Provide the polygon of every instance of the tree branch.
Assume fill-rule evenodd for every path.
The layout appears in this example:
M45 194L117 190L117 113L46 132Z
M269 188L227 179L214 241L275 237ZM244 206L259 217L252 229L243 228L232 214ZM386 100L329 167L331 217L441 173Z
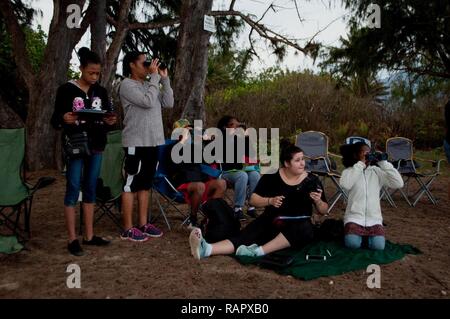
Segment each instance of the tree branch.
M15 62L19 70L19 72L23 78L28 88L33 87L36 78L34 74L28 54L26 48L26 38L24 33L22 29L14 12L12 5L10 1L0 1L0 11L5 21L6 27L11 37L12 44L14 57Z
M165 27L170 26L172 26L180 23L179 19L175 19L171 20L157 22L143 23L133 23L129 25L129 30L142 29L153 29Z
M234 10L234 5L236 0L232 0L229 8L230 11Z
M117 23L115 19L108 14L107 13L107 17L106 18L108 23L113 26L117 28Z
M302 47L293 41L284 36L277 33L269 29L264 25L258 22L253 20L249 15L246 15L241 12L233 10L226 11L211 11L210 14L212 16L237 16L244 20L247 24L257 31L260 36L269 40L275 42L283 43L300 51L307 55L310 51L306 48Z
M254 47L253 42L251 37L253 32L255 28L252 25L248 37L250 45L250 49L249 52L254 55L260 60L261 60ZM273 2L265 11L262 15L259 20L255 21L256 24L258 24L265 16L272 7L273 6Z
M95 5L91 2L89 5L81 22L80 27L77 31L75 38L76 39L76 43L79 42L79 41L84 34L91 23L95 18L96 14L95 9Z
M298 1L294 0L292 1L294 2L298 18L301 23L305 20L301 18L297 2Z

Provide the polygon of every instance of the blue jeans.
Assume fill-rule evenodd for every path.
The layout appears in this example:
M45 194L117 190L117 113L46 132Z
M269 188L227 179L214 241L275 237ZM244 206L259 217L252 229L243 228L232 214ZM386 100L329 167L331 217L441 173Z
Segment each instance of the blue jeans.
M260 178L259 172L255 171L246 172L242 171L233 171L229 172L223 172L222 178L231 183L234 187L234 207L243 207L246 199L250 197L254 190Z
M71 207L76 206L79 196L80 188L83 192L82 201L85 203L95 203L96 199L96 190L97 182L100 172L102 157L102 153L96 153L84 159L70 159L67 165L66 178L67 181L66 186L66 191L63 205Z
M347 234L344 239L346 247L354 249L360 248L362 243L362 236L357 235L353 234ZM378 250L383 250L385 246L385 237L383 236L369 236L368 239L368 243L369 249Z

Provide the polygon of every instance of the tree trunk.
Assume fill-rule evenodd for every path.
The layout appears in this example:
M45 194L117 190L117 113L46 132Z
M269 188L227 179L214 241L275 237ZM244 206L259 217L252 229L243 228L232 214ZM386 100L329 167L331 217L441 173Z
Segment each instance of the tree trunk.
M12 108L8 106L1 96L0 97L0 129L6 129L19 128L24 127L24 123L23 122L19 116Z
M200 0L183 0L180 15L180 20L181 24L179 33L176 63L174 81L174 87L175 107L172 118L172 122L180 116L191 120L198 119L205 120L204 94L208 63L208 46L211 33L203 30L204 15L211 11L212 5L212 0L198 1Z
M117 61L124 41L129 30L128 17L132 2L132 0L123 0L121 3L117 23L116 21L114 38L107 51L102 68L102 77L101 84L112 94L111 90L115 75L116 71Z
M39 72L28 87L29 91L29 104L26 122L27 134L26 150L27 168L32 171L48 168L61 167L61 154L55 150L60 150L60 140L56 137L60 135L51 127L50 121L54 108L54 104L57 87L67 81L67 73L73 49L85 32L94 15L91 5L83 19L81 28L77 29L68 29L66 23L68 15L66 11L67 6L76 1L70 0L54 1L54 11L43 61L41 68ZM76 3L82 7L85 1L79 0Z
M106 16L106 0L97 0L94 2L95 8L96 18L91 24L91 50L97 53L102 61L105 62L106 56L106 23L107 25Z

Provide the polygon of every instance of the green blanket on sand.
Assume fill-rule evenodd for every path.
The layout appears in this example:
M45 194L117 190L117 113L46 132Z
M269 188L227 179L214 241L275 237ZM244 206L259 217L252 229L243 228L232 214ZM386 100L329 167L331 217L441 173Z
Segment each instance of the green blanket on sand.
M377 251L365 249L352 249L346 248L341 242L329 242L321 241L306 246L300 250L287 249L276 253L282 255L289 255L294 257L293 261L289 266L281 268L272 268L277 272L284 275L290 275L300 279L310 280L325 276L341 275L347 272L368 268L366 267L371 264L387 264L403 258L407 254L412 254L416 255L422 253L417 248L407 245L396 244L386 241L386 245L384 251ZM257 257L237 256L238 261L244 265L253 264L259 265L262 257ZM306 260L306 254L313 255L321 255L326 256L326 260Z
M10 254L18 252L22 250L24 246L20 244L17 239L16 236L0 236L0 253Z

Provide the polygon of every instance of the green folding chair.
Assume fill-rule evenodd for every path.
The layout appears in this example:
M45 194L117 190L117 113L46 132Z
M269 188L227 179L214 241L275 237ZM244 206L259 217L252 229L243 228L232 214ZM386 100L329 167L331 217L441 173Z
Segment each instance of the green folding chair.
M120 202L123 186L123 178L122 169L124 158L124 152L121 140L121 131L119 130L108 132L107 139L107 143L103 153L102 164L99 177L97 182L96 197L96 207L94 213L95 219L94 224L98 223L105 215L122 231L122 226L120 210ZM83 214L81 210L80 217L80 223L79 232L82 233Z
M123 182L124 180L122 172L124 157L124 152L121 139L122 137L121 130L108 132L107 143L103 156L102 165L97 190L97 207L95 212L99 214L95 221L96 224L103 216L107 216L122 230L122 226L120 210L120 201L123 188Z
M31 237L30 222L30 218L33 198L34 194L37 190L47 186L54 182L56 178L50 177L41 177L34 186L24 182L24 175L23 164L25 156L25 128L19 128L17 129L0 129L0 180L2 184L0 192L0 226L4 226L10 230L21 241L26 241ZM23 222L20 220L23 214Z

